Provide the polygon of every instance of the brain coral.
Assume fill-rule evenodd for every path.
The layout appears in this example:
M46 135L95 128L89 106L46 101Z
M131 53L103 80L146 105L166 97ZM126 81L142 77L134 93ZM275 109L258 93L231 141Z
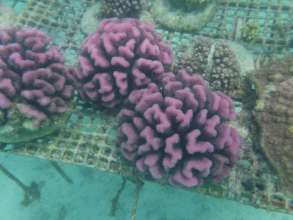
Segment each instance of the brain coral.
M257 105L255 110L255 114L260 133L257 133L257 138L259 141L260 145L267 156L270 162L279 174L283 188L284 188L293 193L293 114L293 67L292 56L286 59L273 61L262 67L257 73L255 77L258 95Z
M82 46L82 51L80 57L80 70L77 75L80 84L79 88L81 96L86 100L102 106L111 107L115 106L120 103L129 93L133 88L140 88L157 79L163 74L172 62L172 57L170 47L164 44L151 26L136 19L115 19L107 19L103 21L95 33L91 34L85 41Z
M215 41L208 38L202 37L197 37L193 39L192 44L183 45L179 48L178 55L179 57L176 62L175 68L176 70L180 69L185 68L188 72L201 74L210 84L213 89L221 91L231 96L235 96L239 93L240 87L240 83L241 71L239 62L236 57L233 51L228 44L222 41Z
M218 181L228 175L232 167L239 157L239 151L240 139L236 130L228 126L227 122L235 118L234 108L230 98L220 92L213 92L209 90L205 81L198 75L190 75L184 71L180 71L178 74L168 73L164 74L161 92L156 84L151 83L147 88L133 91L129 96L127 105L121 111L119 115L120 123L120 149L124 157L135 165L139 171L143 172L155 179L167 178L170 183L187 187L191 187L199 185L209 179Z
M1 125L12 121L15 114L21 114L24 118L32 120L34 127L39 127L42 122L46 121L52 116L60 115L66 111L73 94L72 70L64 66L63 56L56 47L49 47L50 38L45 34L35 29L25 28L21 29L15 28L9 28L5 29L0 29L0 117Z

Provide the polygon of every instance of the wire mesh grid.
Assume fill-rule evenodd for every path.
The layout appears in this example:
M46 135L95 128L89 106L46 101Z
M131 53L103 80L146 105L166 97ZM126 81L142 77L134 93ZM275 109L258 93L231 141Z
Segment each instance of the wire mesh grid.
M64 128L56 134L36 141L15 146L13 153L23 154L50 160L54 160L91 167L101 170L114 172L127 176L138 175L133 168L122 160L116 147L117 127L115 114L86 108L78 103L73 111L71 116ZM293 213L293 198L286 195L280 188L276 178L262 156L256 153L252 147L248 146L242 153L243 161L249 161L249 165L238 164L229 177L222 184L200 187L194 190L204 193L235 200L248 204L272 210L280 210ZM85 36L81 32L81 18L86 9L93 4L94 0L71 1L70 5L66 0L29 0L25 8L19 16L17 21L18 25L37 27L54 36L55 42L62 46L64 51L73 50L77 55L80 43ZM276 42L272 36L271 24L266 20L273 19L268 17L269 9L274 13L287 10L287 14L283 20L292 26L291 12L293 7L290 5L278 6L278 1L270 1L271 4L261 4L256 7L249 6L241 1L225 1L221 3L214 20L201 31L203 35L233 39L237 34L224 35L223 27L228 28L226 33L232 33L238 30L234 23L236 16L243 19L252 18L260 20L261 13L257 10L265 11L262 31L265 35L258 43L273 50L277 49L290 50L290 36L292 36L292 30L288 28L286 34L286 40Z
M216 14L212 20L203 29L199 31L199 34L207 36L232 40L239 40L249 48L255 51L256 50L255 45L261 46L261 51L267 53L274 53L278 54L291 53L293 52L293 1L281 0L257 1L251 0L245 1L239 0L222 0L218 6ZM250 23L255 27L256 33L255 39L251 39L250 41L246 42L242 39L245 29Z
M198 34L210 37L227 39L232 40L238 40L247 47L257 52L266 53L276 53L281 54L293 53L293 3L287 0L271 0L267 1L241 0L220 0L216 13L212 20L204 27L200 30ZM86 0L69 2L65 0L54 0L50 1L40 0L29 0L25 8L18 17L17 24L24 26L30 26L37 27L45 31L54 37L54 41L60 45L66 50L74 50L75 53L78 52L80 43L85 37L81 30L81 19L87 8L95 4L96 0ZM257 32L255 38L249 42L246 42L241 39L245 28L248 24L253 24Z
M42 139L32 142L19 144L13 146L13 153L37 157L48 160L53 160L95 168L99 170L117 173L124 176L137 176L144 177L133 169L133 167L121 158L117 146L117 125L116 114L84 107L83 105L77 105L68 121L64 126L64 128L57 133ZM293 212L293 198L288 196L280 190L278 181L263 157L255 152L251 146L246 146L242 152L242 161L249 161L249 166L239 163L233 170L230 176L220 184L214 184L197 188L192 190L218 197L223 197L239 201L243 203L272 210L278 210L288 212ZM167 184L164 181L160 184Z
M17 24L21 26L25 26L36 27L47 32L50 36L54 36L53 40L55 44L62 45L61 48L65 50L71 49L77 52L79 51L80 43L85 37L81 30L81 19L86 9L90 6L96 2L93 0L72 1L60 0L52 0L48 1L44 0L29 0L17 19Z
M100 170L104 170L127 174L132 170L123 165L118 155L117 149L115 148L116 142L116 127L115 116L111 115L91 109L87 110L80 106L76 108L68 120L67 124L60 130L52 135L34 142L22 143L14 146L15 150L13 151L23 154L31 155L46 159L51 159L98 168Z

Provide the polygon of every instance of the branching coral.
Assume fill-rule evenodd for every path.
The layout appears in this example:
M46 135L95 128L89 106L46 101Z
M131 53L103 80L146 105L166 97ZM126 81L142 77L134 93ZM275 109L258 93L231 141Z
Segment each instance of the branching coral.
M177 70L183 68L190 72L201 74L210 84L213 89L222 91L226 94L233 96L237 96L239 92L240 88L240 81L241 73L240 64L237 59L235 54L228 44L223 41L216 41L208 38L202 37L197 37L193 39L191 44L184 45L179 49L178 54L179 58L176 62L175 69Z
M0 101L1 123L3 125L14 120L21 120L13 117L19 115L32 121L33 127L40 127L42 123L48 120L53 116L60 115L68 110L69 104L73 94L73 70L65 67L62 54L59 51L57 47L49 47L50 39L46 34L34 29L26 28L20 29L14 28L0 29Z
M190 75L184 71L180 71L178 74L166 73L162 79L162 90L155 84L149 84L148 88L133 91L129 96L127 106L121 110L119 115L121 139L120 140L120 149L125 158L135 164L138 170L147 174L156 179L166 178L173 184L191 187L199 185L210 179L218 181L228 175L235 162L239 159L239 151L240 139L235 129L230 127L227 122L235 118L235 114L232 102L227 96L220 92L213 92L209 90L205 81L198 75Z
M89 36L82 45L82 51L80 57L80 70L77 75L80 84L79 88L82 98L99 106L113 107L122 102L128 95L131 90L145 86L151 82L156 80L165 72L167 67L172 63L172 57L170 47L163 43L159 35L155 33L153 27L136 19L106 19L101 24L97 31Z

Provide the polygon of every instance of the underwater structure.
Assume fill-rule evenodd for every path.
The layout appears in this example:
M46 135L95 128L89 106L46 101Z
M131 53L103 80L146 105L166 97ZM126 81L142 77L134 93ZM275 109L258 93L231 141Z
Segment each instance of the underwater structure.
M182 1L183 5L178 6L178 1L166 0L151 0L148 5L138 4L137 13L130 19L127 10L120 5L124 2L131 8L139 1L117 1L118 5L114 5L113 1L99 2L99 7L89 11L98 2L90 0L72 2L58 0L31 0L17 13L16 25L19 29L6 28L0 35L1 42L0 53L1 57L0 72L1 115L0 150L16 154L33 156L49 160L71 163L117 173L133 180L138 185L145 181L153 181L207 194L231 199L257 207L293 213L292 180L292 134L291 105L292 71L290 67L290 58L283 58L293 52L293 40L290 32L292 25L291 14L293 7L284 1L277 4L273 2L224 0L214 1ZM43 135L36 135L35 130L29 129L31 137L14 143L4 137L11 131L4 126L8 116L7 111L16 110L20 112L21 121L26 129L33 124L37 127L47 123ZM251 52L250 72L243 74L241 67L244 61L242 51L232 50L232 42L241 45ZM99 13L106 6L113 11L109 15L121 18L107 18ZM145 11L153 24L146 24L142 15ZM19 36L18 29L34 38ZM55 122L58 122L58 132L51 132ZM261 64L263 60L276 60L268 65ZM179 47L182 41L186 47ZM30 137L26 133L21 137ZM269 16L274 11L275 17ZM21 82L16 84L21 76Z

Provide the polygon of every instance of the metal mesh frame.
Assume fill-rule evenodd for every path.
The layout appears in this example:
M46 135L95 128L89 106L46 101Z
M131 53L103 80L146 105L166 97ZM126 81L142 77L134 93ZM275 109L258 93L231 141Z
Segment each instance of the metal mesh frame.
M48 160L53 160L90 167L103 171L114 172L124 176L130 176L139 175L132 166L121 158L118 150L116 141L117 137L117 130L116 113L112 113L96 110L89 108L88 109L81 105L77 105L68 121L62 130L57 133L42 139L36 141L13 146L12 153L37 157ZM221 184L212 184L207 186L199 187L193 190L218 197L222 197L239 201L243 203L271 210L276 210L288 212L293 212L293 198L287 197L284 192L279 191L279 184L274 174L264 159L260 154L256 153L254 148L249 144L242 151L242 159L250 161L251 166L244 168L239 162L229 177L224 180ZM242 184L247 179L252 179L252 183L257 184L257 179L261 179L265 180L265 189L252 192L245 190Z
M49 136L32 142L17 144L13 146L13 152L35 156L45 159L50 159L67 162L67 163L78 164L97 168L104 171L109 171L122 173L126 170L126 165L124 166L120 159L116 147L116 127L115 116L91 109L85 109L81 106L76 108L73 112L64 128Z
M32 156L48 160L53 160L95 168L101 170L118 173L125 176L129 176L138 175L132 167L120 158L116 145L117 129L116 114L86 108L79 103L75 107L71 116L67 123L62 130L57 133L42 139L33 142L17 145L9 152L19 154ZM242 158L250 162L253 165L244 168L239 162L229 177L222 184L199 187L194 190L210 195L239 201L243 203L271 210L278 210L293 213L293 198L288 196L279 190L279 184L274 174L269 166L261 155L257 153L251 143L242 151ZM19 16L17 21L18 25L25 26L31 26L39 28L45 31L54 37L54 42L60 44L65 53L72 50L77 55L80 43L85 36L81 33L80 23L81 17L87 8L93 4L95 0L89 0L73 1L71 5L62 0L29 0L26 7ZM281 0L277 1L269 1L254 8L241 1L230 1L226 0L221 2L214 20L209 23L205 28L201 30L201 34L211 37L219 37L232 39L232 35L224 35L224 31L220 30L225 26L231 28L236 17L251 18L259 18L258 10L263 11L271 10L279 13L284 10L291 13L293 9L292 5L277 6ZM269 35L271 34L268 21L263 30L263 40L259 44L271 50L279 51L282 50L291 51L290 44L290 37L292 37L292 30L288 31L287 39L281 42L276 41ZM253 181L260 178L266 181L266 186L264 190L258 190L251 192L244 189L242 182L249 178ZM291 15L283 20L289 23L293 21Z
M209 22L203 29L199 31L199 34L210 37L234 40L242 40L240 39L236 39L241 33L242 27L249 22L252 22L257 25L259 38L254 42L246 43L247 42L242 42L247 47L255 51L255 44L257 44L263 52L281 54L293 52L293 4L286 0L274 0L260 1L248 0L244 1L240 0L222 0L217 7L217 11L212 21ZM278 27L282 28L282 36L279 36L278 31Z
M26 26L39 28L47 33L51 36L53 36L53 43L60 44L62 49L66 51L73 50L74 53L78 53L81 43L85 36L81 30L81 19L87 8L95 3L95 0L89 0L73 1L69 3L63 0L52 0L48 1L44 0L29 0L26 6L18 17L16 22L18 26Z

